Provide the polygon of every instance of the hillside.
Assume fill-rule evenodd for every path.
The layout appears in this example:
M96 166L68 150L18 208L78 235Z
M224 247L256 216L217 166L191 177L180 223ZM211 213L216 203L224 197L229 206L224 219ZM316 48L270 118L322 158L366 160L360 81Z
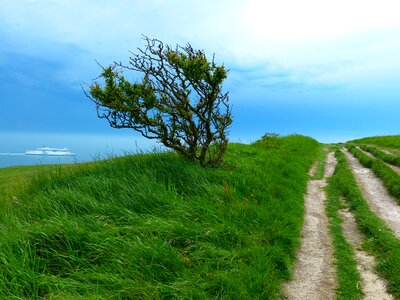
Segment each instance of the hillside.
M380 147L392 149L400 151L400 135L390 135L388 136L381 136L369 137L355 140L351 141L351 142L359 144L366 144L378 146Z
M26 182L29 182L32 177L39 172L45 172L51 169L54 166L48 165L40 165L36 166L15 166L3 168L0 168L0 193L7 193L7 190L11 189L16 186L20 185ZM73 165L68 165L69 168ZM68 166L63 166L66 167Z
M306 191L308 176L307 171L321 153L321 144L310 138L295 135L281 138L266 138L251 145L229 144L225 163L220 169L202 168L171 153L136 155L104 161L71 169L58 168L39 173L30 184L6 196L0 203L0 217L2 221L0 235L0 298L13 297L17 299L30 298L84 299L171 298L279 298L282 294L282 283L290 278L300 238L304 212L303 197Z
M78 165L0 168L1 199L0 204L0 298L25 299L193 299L332 299L400 299L400 162L398 136L365 138L344 144L322 146L312 138L296 135L278 138L271 134L251 145L230 144L224 163L220 169L203 168L170 152L137 155Z

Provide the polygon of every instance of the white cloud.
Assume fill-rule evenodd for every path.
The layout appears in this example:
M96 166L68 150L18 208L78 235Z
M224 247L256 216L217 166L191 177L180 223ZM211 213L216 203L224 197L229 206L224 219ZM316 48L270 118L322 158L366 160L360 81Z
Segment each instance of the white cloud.
M80 49L66 59L71 63L58 75L76 79L89 70L97 70L94 58L106 64L116 60L127 60L130 50L143 45L139 35L144 34L162 39L172 44L189 42L197 48L202 48L210 53L215 52L217 60L230 66L250 69L261 66L259 77L265 76L264 81L274 84L290 82L321 85L342 83L358 76L368 76L362 70L372 72L372 65L384 64L380 68L382 72L400 58L399 45L400 19L398 15L400 4L394 0L338 0L334 1L322 0L282 0L278 1L266 0L202 0L114 0L1 0L0 5L0 31L8 40L8 47L15 51L55 59L63 60L63 50ZM266 77L278 73L288 74L280 79Z
M254 36L275 41L288 41L299 40L336 38L351 33L373 28L400 25L400 21L397 13L400 5L396 0L382 0L378 1L374 0L338 0L334 1L320 0L305 0L301 1L289 0L272 1L254 0L250 0L243 11L245 30L253 33Z

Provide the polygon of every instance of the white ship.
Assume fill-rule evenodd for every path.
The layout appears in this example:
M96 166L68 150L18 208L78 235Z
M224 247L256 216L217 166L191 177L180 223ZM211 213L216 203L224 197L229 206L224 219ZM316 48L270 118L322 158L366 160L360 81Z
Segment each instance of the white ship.
M68 148L57 148L45 147L46 146L38 148L35 150L29 150L25 151L25 154L28 155L39 155L58 156L73 156L76 154L71 152L70 152Z

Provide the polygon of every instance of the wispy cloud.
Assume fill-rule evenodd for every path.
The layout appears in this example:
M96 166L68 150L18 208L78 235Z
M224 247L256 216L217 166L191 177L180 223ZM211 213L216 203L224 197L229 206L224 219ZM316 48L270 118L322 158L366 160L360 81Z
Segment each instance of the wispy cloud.
M100 71L95 59L103 65L111 64L114 60L126 62L129 56L129 51L144 46L141 34L158 38L172 45L190 43L196 48L204 49L209 56L215 53L217 62L224 64L231 70L225 87L231 94L232 103L240 107L278 103L276 107L289 110L292 104L301 101L315 104L328 102L344 106L351 101L384 101L381 99L395 99L400 92L400 86L397 81L400 75L400 23L397 0L366 1L354 0L321 1L317 0L292 1L252 0L186 0L98 0L0 0L0 75L3 87L8 83L21 87L18 105L28 100L32 88L36 89L37 97L46 98L45 92L37 90L42 87L54 89L45 100L52 104L50 97L59 97L59 103L81 98L80 84L98 76ZM78 105L74 112L79 111L82 121L87 112ZM10 100L2 100L2 106L16 107ZM9 87L10 95L5 96L11 99L13 88ZM22 85L28 88L22 92ZM287 106L280 106L283 101ZM256 114L258 109L251 111Z
M91 78L98 71L94 59L106 65L114 60L127 60L130 51L143 44L141 34L160 38L172 44L190 42L196 47L216 54L217 60L225 63L230 68L250 80L256 75L269 88L282 85L312 84L334 86L353 79L345 76L352 73L349 67L369 65L372 60L383 60L382 54L396 48L393 60L398 58L400 20L395 9L397 2L392 0L374 1L337 1L328 3L315 0L307 0L302 2L253 0L249 1L189 1L183 2L178 0L136 1L122 0L112 1L66 0L19 1L3 0L0 4L0 25L4 35L3 47L45 59L55 59L68 61L60 75L75 83L79 77ZM329 73L325 72L329 66Z

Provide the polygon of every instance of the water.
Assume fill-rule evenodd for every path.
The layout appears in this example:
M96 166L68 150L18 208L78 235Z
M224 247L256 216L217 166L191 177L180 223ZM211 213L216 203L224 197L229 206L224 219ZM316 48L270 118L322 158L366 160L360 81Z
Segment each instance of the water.
M51 164L59 164L91 161L106 158L110 156L118 156L126 154L134 154L138 152L152 152L156 147L160 149L160 144L144 138L132 130L115 130L113 134L73 134L27 133L0 132L0 167L24 165ZM62 148L66 147L72 152L77 154L74 156L33 156L24 154L26 150L33 150L43 146ZM263 134L257 133L242 132L240 136L230 136L230 142L250 143L258 140ZM320 134L313 137L322 142L330 142L340 140L346 141L356 137L343 137Z
M29 155L14 153L0 153L0 167L15 166L28 165L51 164L58 164L73 163L78 162L77 158L70 156L51 156Z
M122 134L117 131L116 134L110 135L80 134L59 134L37 133L20 133L0 132L0 167L27 165L50 164L62 164L69 163L84 162L102 159L112 156L120 156L126 154L133 154L139 152L144 152L151 151L156 147L161 146L154 142L133 134ZM75 156L57 156L25 155L25 150L33 150L43 146L62 148L66 147L72 152L76 154Z

